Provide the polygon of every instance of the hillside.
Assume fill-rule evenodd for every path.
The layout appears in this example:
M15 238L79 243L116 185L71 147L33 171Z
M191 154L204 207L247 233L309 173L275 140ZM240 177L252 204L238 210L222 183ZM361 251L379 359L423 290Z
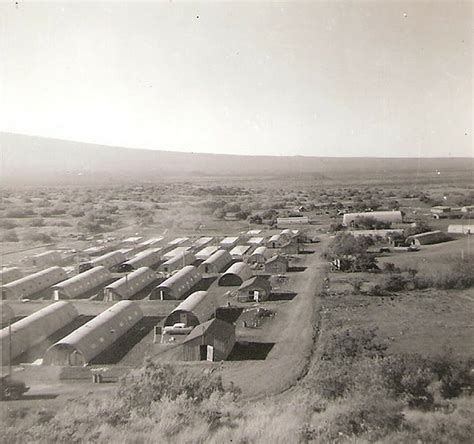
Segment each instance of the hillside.
M105 146L85 143L7 133L0 133L0 142L2 154L2 175L6 181L15 181L56 180L77 178L78 175L106 179L115 178L119 175L121 179L148 179L166 176L206 176L231 175L235 176L315 174L323 175L354 174L368 174L372 176L390 173L435 173L439 170L452 172L456 171L465 172L472 171L472 159L452 158L447 159L431 158L416 159L398 158L351 158L284 156L244 156L217 154L187 153Z

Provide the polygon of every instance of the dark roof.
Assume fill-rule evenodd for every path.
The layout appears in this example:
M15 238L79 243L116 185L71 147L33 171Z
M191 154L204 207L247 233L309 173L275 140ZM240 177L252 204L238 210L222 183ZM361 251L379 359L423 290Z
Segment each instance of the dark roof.
M207 332L211 334L224 334L225 336L229 335L231 331L235 330L234 326L222 320L214 318L195 327L182 343L184 344L203 335Z
M263 287L266 291L270 292L271 290L271 285L269 281L261 276L257 275L247 280L242 283L238 290L244 290L252 287L257 286Z

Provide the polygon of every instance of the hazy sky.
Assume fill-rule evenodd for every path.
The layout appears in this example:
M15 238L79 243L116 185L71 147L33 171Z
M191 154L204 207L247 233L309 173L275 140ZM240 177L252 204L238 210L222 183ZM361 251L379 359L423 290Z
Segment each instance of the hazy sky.
M31 3L9 1L0 4L0 130L112 145L168 150L246 154L285 154L339 156L472 156L473 101L472 2L365 2L259 3L255 2L191 3L170 2L160 3Z

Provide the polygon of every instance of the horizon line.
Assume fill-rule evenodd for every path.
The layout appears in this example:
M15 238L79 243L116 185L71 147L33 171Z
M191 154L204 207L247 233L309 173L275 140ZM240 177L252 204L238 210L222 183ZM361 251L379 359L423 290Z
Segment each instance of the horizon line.
M474 153L470 156L416 156L347 156L339 155L325 156L321 155L281 154L246 154L224 153L211 152L189 151L172 150L159 148L151 148L123 145L113 145L95 142L91 142L82 140L76 140L45 136L36 134L19 133L8 131L0 131L0 134L8 134L16 136L37 137L35 138L49 139L62 142L83 143L83 144L99 146L110 148L116 148L132 150L142 150L153 152L160 152L186 154L203 155L229 156L254 158L257 157L267 157L309 158L332 159L469 159L474 160Z

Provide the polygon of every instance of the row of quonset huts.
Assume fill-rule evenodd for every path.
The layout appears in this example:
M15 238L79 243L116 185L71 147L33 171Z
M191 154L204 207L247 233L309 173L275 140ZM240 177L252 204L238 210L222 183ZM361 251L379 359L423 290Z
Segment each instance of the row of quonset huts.
M38 296L53 296L55 300L94 297L98 294L106 300L114 300L129 299L148 287L150 299L179 298L201 279L203 273L219 273L235 260L242 260L240 253L244 249L239 249L239 255L234 254L229 249L206 246L194 255L187 247L178 247L164 253L160 248L146 250L127 260L121 251L114 251L93 259L86 263L81 264L80 273L69 278L65 269L58 266L53 266L22 278L20 269L15 268L2 270L2 299L26 299ZM284 260L275 261L275 256L270 257L270 248L284 248L287 237L282 233L269 238L271 246L267 247L255 242L256 247L244 257L250 265L268 264L269 272L276 264L286 272ZM157 275L155 271L156 265L161 263L159 270L164 273L177 273L163 281L163 274ZM222 240L225 246L231 246L238 242L238 236ZM239 265L233 272L245 274L246 267ZM299 252L297 242L289 242L294 249L290 253ZM118 278L111 273L115 271L125 273L124 277ZM249 243L254 239L260 240L265 238L250 238ZM283 237L285 241L279 242ZM229 278L223 278L224 282Z
M59 341L49 348L43 358L44 364L67 365L83 365L88 363L133 327L144 315L138 304L125 300L119 302ZM2 360L4 366L10 358L15 359L59 330L74 321L79 316L76 307L62 300L42 309L2 330L1 334ZM218 284L224 286L239 286L239 301L253 300L257 291L262 301L271 293L271 287L268 281L260 276L254 276L249 266L242 262L235 262L219 277ZM201 278L202 274L197 267L187 266L155 288L160 299L178 299ZM177 306L165 319L163 327L169 327L179 323L191 329L201 324L195 308L207 297L207 291L196 291ZM219 272L233 261L227 251L218 251L205 261L208 272L212 270ZM222 325L215 327L215 322L208 321L202 324L202 335L209 334L213 327L222 330L229 330L228 326ZM2 304L2 323L9 322L14 318L13 310L6 304ZM229 346L232 341L225 337L223 342ZM189 335L189 344L197 339ZM198 352L191 350L191 357Z
M72 332L51 345L43 355L42 363L46 365L73 366L82 366L88 364L131 330L145 315L137 302L126 300L118 302ZM16 361L24 354L38 346L55 334L70 325L80 316L72 302L58 301L16 322L13 309L6 303L2 303L2 325L9 324L0 331L0 342L3 366ZM180 335L186 330L187 337L184 341L185 359L199 360L203 337L215 334L220 338L213 342L214 358L225 359L230 352L235 341L235 328L223 321L215 318L201 323L200 319L208 319L214 313L216 308L211 301L203 304L208 297L208 291L197 291L192 293L167 315L163 323L164 328L176 327L176 323L182 327ZM201 327L201 333L194 332L195 327ZM200 309L199 304L205 305Z

